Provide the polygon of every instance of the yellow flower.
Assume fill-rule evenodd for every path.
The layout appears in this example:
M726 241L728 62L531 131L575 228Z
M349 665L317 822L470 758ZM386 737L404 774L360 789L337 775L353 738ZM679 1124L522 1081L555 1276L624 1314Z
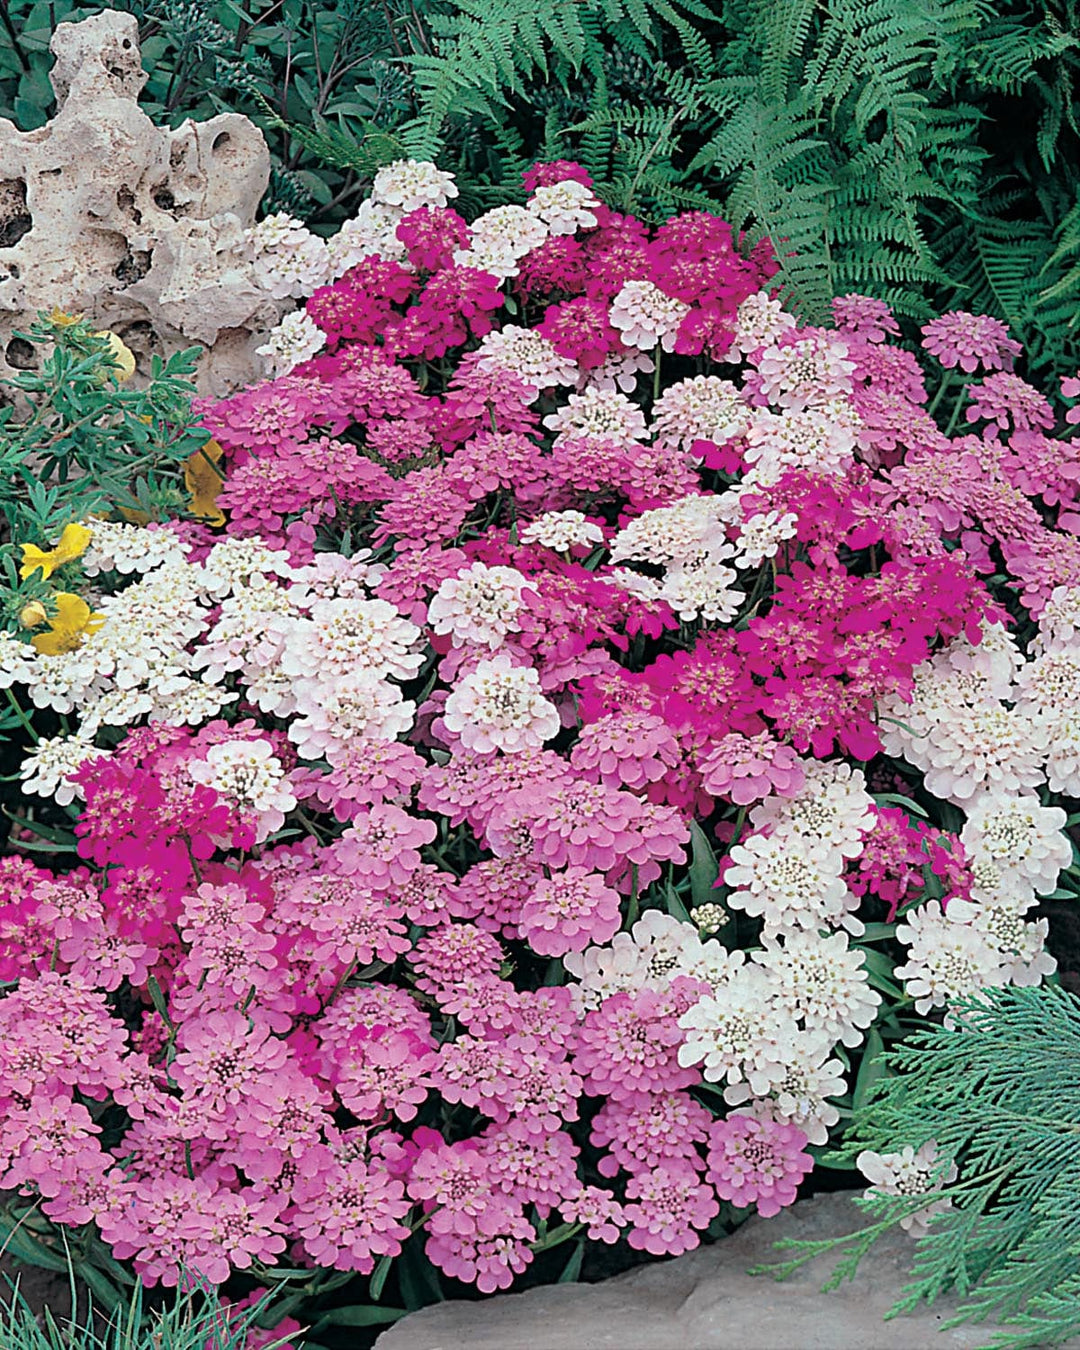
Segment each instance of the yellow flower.
M216 440L211 439L202 448L189 457L185 463L184 474L185 487L192 497L190 513L205 520L210 525L219 526L225 524L225 515L215 503L224 479L215 467L222 457L223 449Z
M23 563L20 569L20 577L24 580L40 567L44 579L48 579L57 568L79 557L85 550L91 539L91 531L85 525L70 523L65 526L59 541L51 550L45 551L32 544L22 544Z
M72 326L80 322L83 318L82 314L71 314L61 309L57 306L54 306L48 316L48 321L53 325L57 327L67 327Z
M135 371L136 365L135 358L132 352L116 334L108 330L94 332L94 336L107 339L113 359L120 366L120 371L116 376L118 382L122 383L131 378Z
M38 627L47 620L49 614L40 600L32 600L25 605L19 614L19 622L24 628L31 629Z
M55 596L57 614L49 619L49 632L36 635L32 639L32 644L39 653L53 655L74 651L81 645L85 637L97 631L105 622L105 616L91 611L89 605L80 596L62 591Z

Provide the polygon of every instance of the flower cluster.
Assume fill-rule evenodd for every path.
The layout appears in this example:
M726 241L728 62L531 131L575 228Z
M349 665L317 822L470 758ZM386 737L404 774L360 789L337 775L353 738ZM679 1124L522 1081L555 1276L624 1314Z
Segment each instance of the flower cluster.
M686 212L653 229L604 205L580 166L561 162L529 170L526 199L465 222L449 175L411 160L386 167L356 219L325 244L282 215L263 220L250 237L251 266L271 296L308 301L271 341L274 377L199 408L224 476L212 518L147 526L94 517L25 561L47 576L75 548L86 593L32 640L0 634L0 681L16 701L66 721L28 749L23 787L74 824L74 867L9 858L0 867L0 1188L34 1199L56 1224L89 1225L150 1283L289 1263L368 1275L414 1241L443 1273L487 1292L508 1286L557 1232L668 1255L689 1250L730 1206L772 1215L789 1203L834 1126L871 1026L916 1022L989 985L1037 982L1052 969L1045 920L1027 917L1073 861L1066 814L1047 794L1080 795L1080 554L1071 535L1080 456L1011 368L1014 343L988 319L952 314L927 326L925 351L982 379L963 435L950 439L930 417L922 369L881 302L842 296L830 329L801 324L765 289L776 264L705 212ZM928 1166L916 1155L877 1161L870 1179L911 1191ZM1010 634L1004 576L1027 613Z

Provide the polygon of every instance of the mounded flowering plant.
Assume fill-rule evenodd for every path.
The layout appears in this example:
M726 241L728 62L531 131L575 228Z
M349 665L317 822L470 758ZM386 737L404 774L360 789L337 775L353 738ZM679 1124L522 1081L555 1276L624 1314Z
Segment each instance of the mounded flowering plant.
M801 325L768 290L776 264L706 213L687 212L654 229L607 208L577 164L538 164L525 176L526 199L465 222L449 175L412 161L383 169L359 217L320 249L295 226L272 218L252 232L253 264L272 293L306 300L268 340L273 378L198 410L222 479L210 516L144 525L94 515L73 522L88 621L55 644L0 634L0 676L27 725L22 829L51 841L49 865L15 851L0 862L0 1186L35 1242L71 1227L94 1259L126 1262L148 1283L176 1284L184 1273L304 1291L279 1305L322 1327L352 1279L415 1307L447 1277L492 1293L560 1244L625 1243L655 1256L685 1252L750 1213L784 1208L879 1071L882 1046L989 987L1036 984L1053 971L1039 897L1072 894L1073 852L1063 800L1080 791L1075 709L1080 698L1080 451L1041 394L1012 372L1016 346L995 321L954 313L929 324L921 357L901 345L888 307L859 295L837 299L830 328ZM938 358L971 379L932 407L925 380Z

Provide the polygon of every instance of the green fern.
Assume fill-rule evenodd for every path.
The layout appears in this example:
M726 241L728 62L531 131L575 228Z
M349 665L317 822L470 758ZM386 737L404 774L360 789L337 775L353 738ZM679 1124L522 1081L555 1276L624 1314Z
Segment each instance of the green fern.
M958 1314L943 1327L992 1318L1016 1328L998 1333L992 1350L1014 1350L1059 1342L1080 1331L1080 1284L1074 1255L1080 1248L1080 1155L1075 1146L1080 1127L1080 1001L1060 988L1012 988L991 990L957 1007L955 1029L927 1028L892 1050L887 1057L888 1075L878 1082L858 1111L842 1151L825 1159L849 1165L862 1147L886 1153L936 1140L943 1174L949 1159L958 1164L958 1178L938 1188L950 1205L935 1216L916 1246L912 1278L888 1316L900 1315L954 1287L964 1299ZM875 1240L906 1214L926 1205L925 1197L896 1198L871 1193L857 1202L872 1219L863 1230L839 1239L777 1244L795 1255L770 1271L781 1276L828 1251L844 1252L826 1287L851 1277Z

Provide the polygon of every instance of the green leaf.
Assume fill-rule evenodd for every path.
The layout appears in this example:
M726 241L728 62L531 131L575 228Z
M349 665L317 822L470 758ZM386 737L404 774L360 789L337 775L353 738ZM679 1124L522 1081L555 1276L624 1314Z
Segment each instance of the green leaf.
M884 1057L884 1044L878 1029L871 1027L867 1035L866 1046L853 1091L852 1105L855 1112L859 1111L875 1083L888 1074L888 1070Z
M404 1308L393 1308L380 1305L354 1305L331 1310L323 1315L318 1325L323 1326L332 1325L357 1327L378 1325L391 1323L406 1315L408 1310Z
M883 793L879 794L872 794L875 802L880 805L895 805L903 808L923 819L927 819L928 815L926 811L910 798L896 793Z
M686 923L693 923L692 919L672 885L669 882L665 888L666 905L668 914Z
M578 1281L582 1267L585 1249L585 1244L583 1240L579 1240L565 1267L557 1279L556 1283L570 1283Z
M715 883L719 874L718 862L708 839L696 821L690 825L692 854L689 870L691 889L692 908L716 900L713 892Z

